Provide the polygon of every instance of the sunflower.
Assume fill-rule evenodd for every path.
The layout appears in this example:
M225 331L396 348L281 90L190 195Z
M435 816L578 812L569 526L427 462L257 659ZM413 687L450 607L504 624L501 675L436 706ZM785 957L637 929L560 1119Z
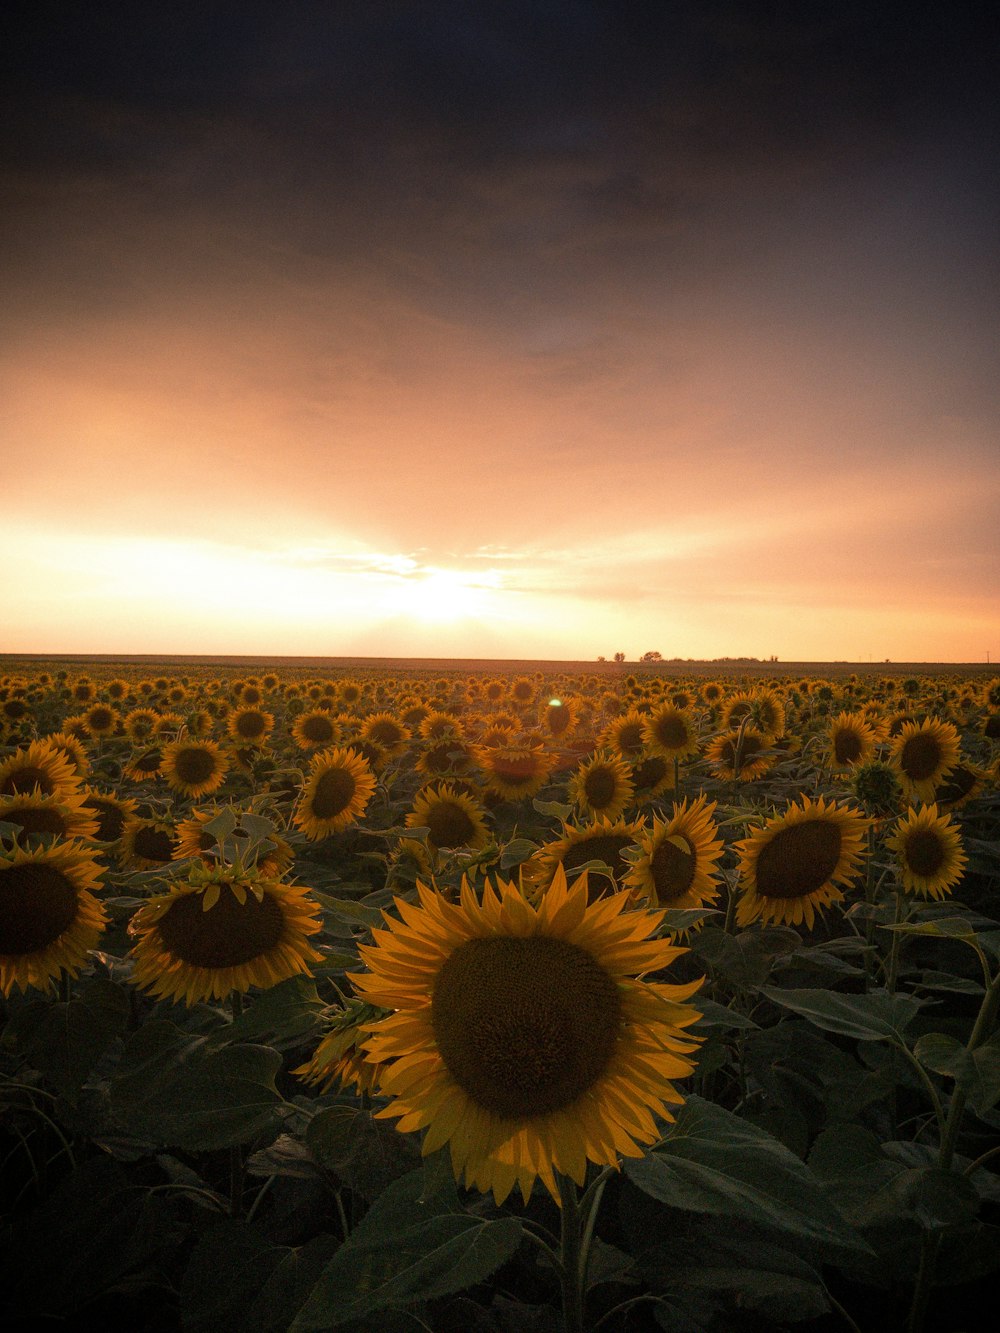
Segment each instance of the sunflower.
M874 756L878 733L862 713L841 712L828 727L828 760L832 769L839 771L848 770L857 765L868 763Z
M186 721L187 732L191 736L201 737L206 736L211 732L213 722L212 715L205 709L196 709L188 714Z
M426 740L436 741L459 735L459 727L457 719L453 716L440 710L435 709L426 713L419 725L418 729L420 737Z
M32 986L40 990L50 990L52 981L65 972L74 977L78 974L90 950L95 947L108 917L93 894L100 886L101 870L89 851L71 841L28 850L16 847L0 855L0 993L7 997L15 987L23 991Z
M528 677L520 676L511 683L509 694L511 701L518 706L527 707L534 702L536 695L536 683Z
M903 725L895 739L888 760L897 771L904 793L912 800L933 800L935 786L942 782L959 762L959 735L953 724L926 717L922 722L908 722Z
M120 716L117 710L106 704L99 703L91 707L84 715L84 722L90 734L96 737L101 737L113 735L120 720Z
M42 794L50 796L78 791L79 783L73 767L63 751L49 739L32 742L6 759L0 761L0 794L5 795L31 793L37 787Z
M514 801L534 796L543 787L555 764L555 757L545 751L541 745L509 745L477 747L475 753L484 776L485 787L502 799Z
M135 753L123 767L123 775L137 782L159 778L163 755L162 749L158 746L153 746Z
M376 779L367 761L354 748L330 748L313 756L293 822L310 840L319 840L344 829L361 817L375 789Z
M159 714L152 709L144 708L138 708L130 711L123 719L123 726L126 733L132 740L141 742L146 740L153 735L159 721Z
M770 741L784 734L785 724L785 707L777 694L770 690L760 689L739 692L725 701L722 713L723 726L728 730L736 730L746 718Z
M561 739L571 734L577 726L579 719L579 704L571 698L552 697L542 707L539 717L540 726L546 736Z
M176 851L176 829L171 821L130 815L125 821L121 837L120 858L123 867L135 870L146 870L162 866L174 859Z
M466 773L475 766L475 754L471 745L455 733L450 737L435 741L422 750L415 761L415 769L432 777Z
M570 875L591 861L603 862L611 873L611 886L616 891L622 888L630 866L623 854L638 843L644 828L642 821L600 819L582 826L564 824L561 837L543 845L523 868L523 878L536 890L547 890L560 871ZM592 891L599 894L608 887L606 876L590 871Z
M859 812L837 802L803 797L801 804L791 804L783 815L770 818L763 827L735 844L739 859L741 895L737 910L738 925L745 926L756 920L795 925L803 923L811 930L817 909L844 899L838 885L847 886L856 875L863 853L869 821Z
M50 735L46 738L50 744L60 751L68 760L73 768L75 777L82 780L87 774L89 770L89 758L85 746L81 740L75 736L64 732L58 732Z
M175 832L175 860L197 857L209 864L213 862L218 840L205 830L205 826L219 815L220 809L194 810L188 818L178 822ZM259 872L265 876L278 878L290 868L295 855L289 843L274 831L267 834L267 841L273 845L270 849L260 846L255 864ZM247 838L246 830L237 825L231 836L238 838Z
M612 753L597 751L592 758L580 764L568 787L568 796L587 817L617 820L634 799L634 786L629 765L621 758Z
M89 840L98 836L98 822L96 816L86 807L84 793L78 792L44 795L37 789L31 793L0 797L0 823L11 823L20 826L21 832L15 840L23 846L37 835L53 835L58 838Z
M394 1099L376 1115L397 1118L401 1133L426 1129L422 1150L426 1156L448 1144L455 1177L503 1202L516 1184L526 1202L538 1177L558 1201L557 1172L583 1184L588 1161L617 1167L620 1155L638 1157L661 1134L654 1117L673 1119L668 1107L684 1100L670 1081L691 1074L697 1041L684 1035L700 1014L685 1002L701 985L701 978L684 986L640 981L638 976L664 968L683 951L666 941L649 939L661 914L628 908L626 895L589 904L585 876L569 888L561 873L536 907L527 903L513 884L485 888L481 903L465 880L458 905L420 884L418 906L396 899L403 922L387 916L388 929L374 931L374 945L359 949L369 972L350 977L362 1000L393 1012L373 1025L365 1047L368 1059L382 1065L378 1090Z
M292 736L298 748L305 751L309 751L328 747L336 742L340 735L340 728L327 711L315 709L300 714L293 725Z
M351 999L334 1017L330 1030L322 1040L311 1060L290 1071L305 1082L319 1088L320 1093L334 1089L347 1090L354 1088L358 1093L371 1094L375 1091L380 1067L368 1060L362 1047L370 1035L367 1026L383 1012L356 999Z
M135 815L138 808L138 802L130 798L124 798L85 787L83 795L85 808L93 812L98 826L94 836L97 841L108 843L116 842L121 837L128 817Z
M716 803L708 803L703 794L689 806L687 798L680 804L674 803L671 819L665 820L654 819L652 830L641 832L638 844L640 855L624 882L635 894L662 908L699 908L718 899L718 876L714 869L725 849L713 819Z
M245 992L253 986L266 989L294 975L304 973L321 957L306 940L321 929L319 909L304 887L285 884L251 869L236 875L230 866L195 866L188 879L142 906L129 923L129 932L137 941L132 951L135 983L156 996L193 1004L201 1000L225 998L231 991Z
M676 777L673 764L660 755L639 756L631 766L631 775L637 804L653 801L665 792L674 788Z
M919 809L911 808L906 816L898 820L894 832L886 841L886 847L895 854L900 870L902 885L905 892L927 898L943 899L961 879L967 860L961 844L959 827L947 813L939 815L937 804L932 804Z
M265 741L274 725L274 715L264 710L254 707L239 707L230 714L227 720L227 727L230 738L237 743L260 745Z
M378 745L391 757L396 758L405 752L410 736L409 730L389 712L374 713L366 719L361 730L361 738L366 741L373 742Z
M672 704L664 704L643 720L642 734L645 748L648 753L670 759L685 759L698 753L697 729L692 714Z
M960 807L978 794L987 775L981 768L970 763L958 763L935 788L934 796L936 802L942 810L952 810Z
M423 788L416 796L412 812L406 816L405 824L407 828L428 827L427 843L435 852L443 848L468 847L479 850L489 842L489 834L484 819L485 811L481 805L469 796L456 790L450 783L439 783Z
M214 792L222 785L229 767L229 760L216 743L206 739L186 739L176 741L164 747L160 769L161 774L173 791L184 797L196 799Z
M728 731L716 737L706 750L706 758L715 774L724 779L750 781L762 777L771 766L774 757L770 750L770 739L762 732L748 726Z

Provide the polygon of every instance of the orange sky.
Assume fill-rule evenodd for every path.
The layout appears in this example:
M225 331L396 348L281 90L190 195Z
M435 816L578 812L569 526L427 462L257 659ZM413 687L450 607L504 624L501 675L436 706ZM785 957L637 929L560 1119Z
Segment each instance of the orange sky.
M418 62L411 32L349 4L342 18L354 43L350 110L312 30L276 43L264 8L233 9L245 26L206 35L184 30L193 72L179 86L152 56L162 17L143 17L131 50L104 52L78 65L48 61L49 82L16 87L4 166L3 356L0 364L5 652L242 653L586 658L655 649L667 656L777 655L784 660L980 661L1000 655L997 608L996 171L981 137L985 112L942 75L920 104L903 76L874 110L861 95L869 88L822 27L810 29L810 78L787 76L806 128L787 128L782 83L746 75L786 69L787 30L734 39L724 25L687 35L732 60L712 85L638 57L585 86L524 64L518 29L501 21L431 26ZM567 65L587 69L618 34L558 26L597 7L560 6L542 33ZM392 102L365 104L362 70L398 56ZM24 31L21 64L51 56L46 35ZM452 88L445 77L480 60L484 79ZM927 83L922 48L913 49L913 79ZM223 66L235 42L245 63Z

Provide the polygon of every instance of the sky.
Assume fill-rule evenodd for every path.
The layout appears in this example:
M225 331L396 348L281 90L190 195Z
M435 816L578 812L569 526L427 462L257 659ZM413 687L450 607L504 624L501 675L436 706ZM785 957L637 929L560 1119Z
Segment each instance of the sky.
M0 552L0 652L209 653L584 659L657 650L665 657L983 662L1000 658L999 166L992 6L953 0L920 6L852 0L666 0L656 5L572 0L200 1L153 5L17 0L0 47Z

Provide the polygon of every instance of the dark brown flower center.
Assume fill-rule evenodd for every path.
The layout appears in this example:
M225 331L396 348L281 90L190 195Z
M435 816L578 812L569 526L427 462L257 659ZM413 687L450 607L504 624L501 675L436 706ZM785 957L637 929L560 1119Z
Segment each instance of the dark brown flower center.
M903 745L900 756L900 768L912 781L924 781L935 776L942 761L942 749L939 741L933 734L926 732L919 732L907 738Z
M353 776L348 770L341 768L329 768L320 775L311 799L311 814L319 820L331 819L344 812L350 804L356 791L356 784Z
M904 846L904 857L907 867L913 874L925 878L932 878L940 871L946 860L946 851L941 838L938 833L930 829L919 829L907 835Z
M41 951L57 941L76 919L78 911L78 890L66 875L44 862L25 862L5 868L0 874L0 955L24 955Z
M173 841L167 831L148 825L143 825L136 832L133 842L134 853L147 861L166 862L172 859L174 848Z
M627 873L628 865L620 854L634 842L629 834L597 834L573 843L560 859L567 875L590 861L600 861L608 866L617 881Z
M21 825L22 833L17 841L22 842L29 835L46 833L65 836L67 829L67 820L56 806L34 807L30 806L20 807L13 805L0 812L0 821Z
M369 739L387 747L396 746L402 739L402 730L395 722L389 719L382 719L372 724L367 733Z
M638 722L631 722L623 725L617 730L617 747L623 754L636 755L641 752L643 745L642 723Z
M834 872L840 859L842 840L839 826L827 820L811 819L800 823L785 826L772 835L759 852L755 872L757 893L767 898L790 899L803 897L822 888Z
M654 720L652 727L652 731L658 743L669 749L681 749L689 743L689 730L685 719L680 715L671 713Z
M469 940L446 958L434 986L431 1011L433 1029L441 1056L452 1077L477 1105L503 1118L521 1119L549 1114L571 1105L599 1081L615 1051L621 1019L621 1001L614 980L589 953L565 941L546 936L519 938L501 936Z
M589 805L594 809L599 810L604 808L613 802L619 791L617 780L614 771L606 767L594 767L586 775L583 785L583 790Z
M50 775L44 769L26 765L10 772L4 780L0 792L5 795L31 793L37 785L43 794L50 795L55 792L55 785Z
M116 805L108 801L98 798L91 797L85 803L87 809L92 810L98 817L98 829L97 836L98 840L108 842L117 840L122 834L125 816L122 810Z
M210 910L203 911L203 894L195 893L179 896L156 924L165 950L190 966L209 968L237 967L267 953L281 940L284 929L284 919L280 903L267 892L260 901L248 890L242 905L229 885L223 885L218 900Z
M858 760L863 751L862 738L856 730L849 728L842 728L836 733L834 747L836 761L841 764L852 763Z
M176 776L187 785L196 786L212 778L217 773L217 762L215 754L210 750L202 746L191 746L179 750L175 753L174 766Z
M255 740L265 735L268 729L268 722L264 715L257 711L249 711L239 715L236 721L236 729L240 737L246 740Z
M470 845L477 832L476 825L465 808L457 802L442 800L434 804L423 817L430 831L428 840L437 848L446 847L460 847Z
M682 839L687 848L680 847L670 837L665 837L656 848L651 859L651 868L656 900L660 905L665 905L683 896L690 889L695 877L696 867L696 857L687 839Z
M668 772L667 762L660 756L650 756L635 766L633 770L633 779L636 791L640 792L652 790L664 779Z
M318 744L332 740L336 730L328 717L320 715L312 715L303 720L301 732L305 739Z

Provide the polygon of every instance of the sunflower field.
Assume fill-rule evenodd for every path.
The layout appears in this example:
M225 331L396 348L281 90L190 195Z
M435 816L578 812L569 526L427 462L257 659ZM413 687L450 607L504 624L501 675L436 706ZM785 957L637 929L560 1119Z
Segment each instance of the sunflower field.
M202 665L16 662L0 669L0 1004L2 1008L2 1286L7 1328L209 1333L414 1333L505 1333L973 1330L1000 1269L1000 678L982 674L859 672L816 676L683 667L421 669L258 664L237 677Z

